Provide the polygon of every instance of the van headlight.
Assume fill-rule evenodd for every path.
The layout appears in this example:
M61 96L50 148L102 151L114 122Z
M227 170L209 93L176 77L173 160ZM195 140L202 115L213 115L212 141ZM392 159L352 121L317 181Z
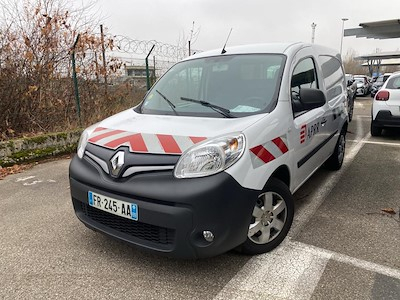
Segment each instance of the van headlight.
M176 165L174 171L174 176L178 178L189 178L209 176L220 172L228 168L240 159L245 149L245 138L243 134L237 133L236 134L226 135L208 140L193 146L183 153Z
M83 158L84 153L88 142L89 137L97 127L98 125L98 123L95 124L85 129L81 135L79 140L77 150L77 154L79 158Z

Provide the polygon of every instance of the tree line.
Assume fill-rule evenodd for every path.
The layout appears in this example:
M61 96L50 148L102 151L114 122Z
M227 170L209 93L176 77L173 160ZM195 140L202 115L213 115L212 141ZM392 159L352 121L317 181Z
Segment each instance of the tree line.
M112 51L114 46L111 38L104 38L98 33L100 20L92 11L94 2L81 7L74 7L69 0L28 0L22 1L0 0L1 7L0 32L0 140L32 133L62 131L93 123L111 114L131 106L141 98L145 91L141 90L136 91L127 83L111 86L103 79L119 76L122 69L122 62L109 56L104 64L103 52ZM75 53L80 102L82 113L80 121L77 117L77 108L72 79L71 55L72 47L76 41Z

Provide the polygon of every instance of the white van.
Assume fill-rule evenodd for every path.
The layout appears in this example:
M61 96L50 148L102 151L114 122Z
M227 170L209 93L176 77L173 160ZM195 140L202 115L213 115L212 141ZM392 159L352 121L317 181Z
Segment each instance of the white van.
M265 44L241 46L205 52L194 55L173 66L149 91L140 105L120 113L88 128L83 132L76 155L70 165L70 183L72 200L77 217L88 227L142 248L181 258L194 258L214 256L235 248L247 254L265 253L279 245L288 233L294 214L293 193L323 164L332 169L339 169L343 163L348 118L346 104L346 83L340 55L335 51L320 46L301 43L287 44Z

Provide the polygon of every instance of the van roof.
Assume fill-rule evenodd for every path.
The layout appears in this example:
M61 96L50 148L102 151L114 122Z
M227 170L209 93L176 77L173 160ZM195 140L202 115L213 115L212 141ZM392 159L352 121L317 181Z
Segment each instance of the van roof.
M312 47L322 54L328 54L340 57L338 53L334 50L326 47L314 44L305 43L301 42L297 42L293 43L270 43L254 44L226 47L226 55L235 54L256 54L265 53L284 54L288 55L290 54L294 54L301 49L307 47ZM221 48L198 53L189 57L185 59L200 58L202 57L217 56L221 55L222 45Z

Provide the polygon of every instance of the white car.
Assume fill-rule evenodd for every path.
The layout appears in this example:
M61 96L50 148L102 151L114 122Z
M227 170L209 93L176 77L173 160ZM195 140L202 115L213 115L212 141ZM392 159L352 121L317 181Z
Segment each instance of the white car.
M291 44L266 44L241 46L204 52L194 55L173 66L149 91L140 105L115 115L88 128L83 132L76 155L70 163L70 184L72 200L77 217L88 227L129 243L139 248L181 258L194 258L214 256L235 248L245 253L256 254L272 250L282 242L291 227L294 214L293 193L323 164L332 169L338 170L343 162L348 119L346 100L346 83L340 53L318 45L295 43Z
M383 128L388 127L400 127L400 72L392 74L386 81L381 88L376 94L373 101L372 110L371 133L372 136L380 136Z

